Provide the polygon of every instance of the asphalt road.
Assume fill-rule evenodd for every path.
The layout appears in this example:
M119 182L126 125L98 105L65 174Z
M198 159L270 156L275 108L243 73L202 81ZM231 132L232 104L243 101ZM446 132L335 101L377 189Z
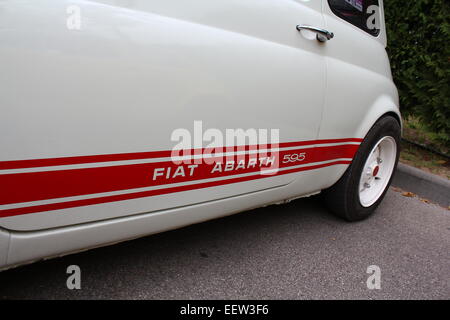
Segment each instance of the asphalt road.
M0 273L0 298L56 299L243 299L450 299L450 211L434 205L423 203L419 199L404 197L401 193L391 190L375 216L363 222L350 224L333 217L322 207L318 198L297 200L289 204L264 208L197 225L112 246L18 268ZM66 268L73 263L81 267L81 290L68 290L66 286ZM381 290L369 290L365 282L370 275L365 272L371 264L381 268Z

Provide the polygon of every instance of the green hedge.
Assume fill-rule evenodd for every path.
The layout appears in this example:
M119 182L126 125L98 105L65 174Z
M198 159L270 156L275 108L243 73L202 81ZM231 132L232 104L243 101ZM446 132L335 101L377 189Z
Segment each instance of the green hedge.
M394 79L399 90L402 112L404 116L412 115L419 118L432 130L437 133L444 144L448 145L450 141L450 23L450 1L446 0L384 0L386 22L388 37L388 48Z

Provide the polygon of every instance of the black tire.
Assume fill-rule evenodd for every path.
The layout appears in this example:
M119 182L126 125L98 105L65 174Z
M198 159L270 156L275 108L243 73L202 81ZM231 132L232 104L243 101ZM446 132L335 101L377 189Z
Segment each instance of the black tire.
M323 191L322 194L328 209L336 215L350 222L363 220L370 216L376 209L383 199L392 181L393 176L398 163L400 150L401 128L399 122L393 117L388 115L380 118L370 130L361 144L351 164L341 178L331 187ZM388 136L393 137L397 145L397 152L395 161L394 170L385 189L377 201L369 207L363 207L360 202L359 193L359 184L361 175L367 158L375 146L382 138Z

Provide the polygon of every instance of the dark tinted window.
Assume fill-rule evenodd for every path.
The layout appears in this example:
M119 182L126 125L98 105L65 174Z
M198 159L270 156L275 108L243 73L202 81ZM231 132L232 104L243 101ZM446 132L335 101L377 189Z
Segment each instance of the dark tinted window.
M378 0L328 0L330 7L335 14L341 18L374 36L378 35L380 31L380 9Z

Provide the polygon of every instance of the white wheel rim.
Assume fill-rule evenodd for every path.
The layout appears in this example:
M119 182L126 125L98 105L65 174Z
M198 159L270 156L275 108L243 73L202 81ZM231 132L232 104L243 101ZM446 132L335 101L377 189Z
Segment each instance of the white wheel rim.
M397 145L395 139L389 135L379 140L368 156L361 175L359 186L359 196L360 202L363 207L370 207L379 199L385 190L391 178L395 164L397 152Z

